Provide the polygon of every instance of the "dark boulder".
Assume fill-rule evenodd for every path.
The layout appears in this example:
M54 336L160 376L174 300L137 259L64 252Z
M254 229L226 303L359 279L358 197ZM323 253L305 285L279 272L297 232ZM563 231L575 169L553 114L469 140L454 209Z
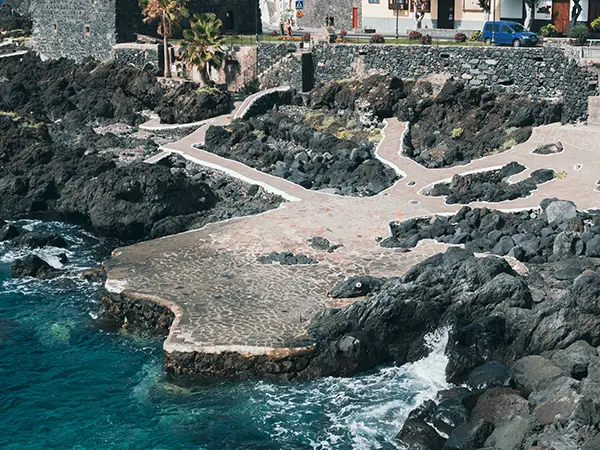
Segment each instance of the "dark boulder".
M309 239L311 248L318 250L325 251L332 253L339 248L344 246L341 244L335 244L331 243L328 239L318 236Z
M561 349L552 354L551 361L562 369L573 378L579 380L580 380L588 376L588 368L590 361L598 357L597 350L585 341L581 340L575 342L565 349Z
M517 416L526 417L529 415L529 405L527 400L521 396L520 392L513 389L502 387L496 387L487 390L480 396L476 406L471 416L476 419L484 420L496 426Z
M334 287L331 293L331 297L336 298L348 298L361 297L379 291L386 281L386 278L379 278L368 276L355 276L347 279Z
M0 229L0 241L6 241L11 240L19 236L23 231L18 227L14 225L4 222L3 226Z
M68 248L69 246L65 239L55 233L38 232L32 231L21 234L11 242L11 246L22 247L28 247L33 249L47 247Z
M317 108L339 109L353 111L359 108L366 109L380 119L392 117L394 108L400 99L406 96L404 84L400 78L384 75L374 75L364 80L337 82L328 83L322 87L312 90L310 96L310 106Z
M153 226L162 219L171 216L183 216L207 210L214 206L217 200L214 194L206 184L192 181L181 173L174 174L166 167L140 163L105 172L92 180L79 178L67 183L57 204L57 209L66 219L74 221L84 221L97 233L107 236L113 236L125 240L141 239L151 234Z
M472 420L461 425L450 435L443 448L445 450L476 450L481 448L484 444L486 440L494 430L494 426L490 423L483 420Z
M176 123L181 124L195 122L226 114L230 112L232 108L232 104L231 95L226 91L214 88L203 88L193 83L184 83L162 97L156 109L162 123L172 124Z
M468 421L469 417L469 412L462 402L460 398L450 398L440 402L436 407L432 414L431 421L435 428L448 436L460 425Z
M13 262L11 266L11 278L17 278L32 277L42 279L48 279L57 276L60 272L52 267L45 261L37 256L32 254L22 259L18 259Z
M512 381L516 387L526 395L529 395L532 391L543 389L547 384L565 374L565 371L560 368L549 360L539 355L533 355L522 358L514 363L511 370Z
M510 377L510 369L507 365L497 362L488 362L474 369L468 374L466 382L469 387L474 390L487 389L494 387L504 386Z
M291 252L273 252L269 254L258 258L258 262L262 264L267 264L278 263L282 265L314 264L318 264L318 261L305 255L295 255Z
M407 450L440 450L443 448L445 440L438 433L435 429L423 421L421 420L408 418L405 422L401 430L397 436L397 439L400 440Z

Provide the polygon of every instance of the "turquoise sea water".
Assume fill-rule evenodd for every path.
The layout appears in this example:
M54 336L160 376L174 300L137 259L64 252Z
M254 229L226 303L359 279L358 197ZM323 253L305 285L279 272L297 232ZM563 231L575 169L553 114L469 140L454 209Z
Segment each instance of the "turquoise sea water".
M159 340L99 330L94 321L100 287L77 280L73 275L50 281L24 280L13 281L8 278L10 263L19 254L0 247L0 449L257 449L397 449L394 437L411 408L444 386L443 334L432 336L432 354L424 360L401 368L387 367L362 376L348 379L331 378L304 383L228 382L192 387L175 386L162 377L162 344ZM98 264L95 248L100 242L77 228L58 223L21 222L33 229L53 229L71 241L69 271ZM44 249L41 255L57 266L59 249Z

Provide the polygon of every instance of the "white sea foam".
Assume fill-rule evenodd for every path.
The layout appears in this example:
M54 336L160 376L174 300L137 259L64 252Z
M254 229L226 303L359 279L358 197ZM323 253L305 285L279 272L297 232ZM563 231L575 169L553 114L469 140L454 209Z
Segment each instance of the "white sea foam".
M383 444L388 448L400 448L395 437L411 410L426 400L433 399L438 391L448 387L445 377L445 370L448 360L444 354L448 339L448 329L441 329L426 336L426 343L430 350L429 355L419 361L399 367L383 367L371 374L350 378L328 378L300 384L283 386L261 383L256 386L260 394L254 402L266 404L269 410L264 417L264 424L278 441L290 440L300 430L306 431L307 414L314 414L314 420L320 424L307 438L314 450L336 449L343 443L344 448L350 447L356 450L368 450L378 448Z

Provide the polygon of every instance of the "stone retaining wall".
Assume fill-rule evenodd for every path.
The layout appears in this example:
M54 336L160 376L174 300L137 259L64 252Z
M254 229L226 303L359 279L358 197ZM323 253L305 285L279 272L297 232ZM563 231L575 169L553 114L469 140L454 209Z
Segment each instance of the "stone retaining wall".
M564 102L565 108L564 119L570 121L587 117L587 96L597 95L597 72L591 67L566 54L563 49L542 47L528 48L518 48L451 46L322 44L314 47L313 54L315 65L315 85L346 78L366 77L375 73L389 73L404 79L418 79L437 73L448 74L464 80L471 86L486 86L496 91L520 93L538 99L553 99ZM270 43L259 46L259 73L272 67L285 57L287 44ZM280 84L289 84L295 73L279 73ZM280 64L279 72L290 65ZM292 66L291 71L297 71L297 67Z
M154 301L116 293L105 291L101 298L99 316L116 320L123 324L125 324L135 330L147 330L158 334L167 335L175 317L174 313L166 306L159 304Z
M284 43L260 42L258 48L258 71L261 90L279 86L287 85L291 86L298 91L302 91L302 61L298 54L294 54L298 48L298 43L292 42Z
M162 47L157 44L135 44L117 44L112 49L112 57L123 65L132 65L139 68L143 68L148 64L152 65L158 73L162 70L163 63L162 62Z

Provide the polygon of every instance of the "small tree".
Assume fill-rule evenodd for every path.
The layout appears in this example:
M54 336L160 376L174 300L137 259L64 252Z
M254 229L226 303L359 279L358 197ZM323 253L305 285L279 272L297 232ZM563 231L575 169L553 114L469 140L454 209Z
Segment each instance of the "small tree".
M168 52L168 39L173 36L173 31L179 27L179 21L183 18L188 17L189 14L186 8L187 0L140 0L140 4L144 18L144 22L149 23L158 20L159 22L157 32L163 37L164 57L164 77L171 77L170 60Z
M530 30L533 23L534 17L534 11L538 3L538 0L524 0L525 7L526 11L526 17L525 21L524 26L527 30Z
M182 58L198 68L201 77L204 84L209 84L210 80L210 68L218 69L222 66L226 53L222 46L224 37L221 34L222 22L214 13L204 13L202 14L195 14L190 22L191 28L184 30L184 39L182 43Z

